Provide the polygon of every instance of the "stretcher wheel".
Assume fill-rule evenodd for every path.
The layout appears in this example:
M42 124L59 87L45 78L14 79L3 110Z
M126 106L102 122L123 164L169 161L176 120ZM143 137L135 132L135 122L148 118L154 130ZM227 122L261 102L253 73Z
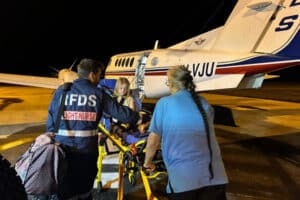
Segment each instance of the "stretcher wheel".
M136 183L136 177L135 173L129 173L128 175L128 179L130 184L135 185Z
M97 186L97 192L100 193L101 193L102 189L102 181L100 181Z

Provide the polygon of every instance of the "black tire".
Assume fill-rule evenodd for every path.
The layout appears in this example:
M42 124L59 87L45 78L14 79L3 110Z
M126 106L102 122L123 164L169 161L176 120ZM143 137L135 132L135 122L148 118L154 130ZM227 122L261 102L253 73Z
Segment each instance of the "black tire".
M23 184L20 178L17 174L14 168L14 167L11 166L10 162L6 159L0 154L0 199L3 200L28 200L27 195Z
M102 192L102 187L103 189L102 182L101 180L98 184L97 188L97 192L100 193Z

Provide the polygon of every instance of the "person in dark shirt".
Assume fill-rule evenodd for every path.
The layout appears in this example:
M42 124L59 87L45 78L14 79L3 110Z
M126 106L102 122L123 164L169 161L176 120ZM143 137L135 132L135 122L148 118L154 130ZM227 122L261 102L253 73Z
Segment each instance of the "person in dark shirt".
M68 155L68 159L69 165L66 184L60 190L61 192L57 195L59 199L66 199L71 198L85 200L92 200L92 191L94 182L97 172L98 144L98 123L104 112L108 114L122 122L134 125L141 121L138 112L133 111L129 108L120 104L116 101L112 100L111 96L104 92L103 89L96 87L104 70L104 66L101 61L85 58L80 61L77 67L78 76L79 78L74 81L66 95L65 105L63 114L58 131L54 137L55 141L68 146L71 150ZM46 131L51 133L54 129L54 126L60 102L60 98L62 93L62 89L60 86L56 91L50 104L48 111L48 117Z

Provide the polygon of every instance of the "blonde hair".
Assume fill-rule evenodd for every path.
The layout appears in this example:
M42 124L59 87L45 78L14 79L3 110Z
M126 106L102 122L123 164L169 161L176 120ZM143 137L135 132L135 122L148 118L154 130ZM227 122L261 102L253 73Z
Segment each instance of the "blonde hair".
M114 89L114 95L119 96L120 96L119 91L119 87L120 89L121 85L124 85L125 84L127 89L127 93L126 93L125 97L127 97L131 95L130 90L130 83L128 79L124 77L119 77L119 78L116 83L116 85Z

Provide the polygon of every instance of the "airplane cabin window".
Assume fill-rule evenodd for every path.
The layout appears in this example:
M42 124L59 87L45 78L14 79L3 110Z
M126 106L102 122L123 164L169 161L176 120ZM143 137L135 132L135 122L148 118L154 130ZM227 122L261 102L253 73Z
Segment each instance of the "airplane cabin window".
M125 58L122 58L122 62L121 66L124 67L125 63Z
M126 67L127 67L129 63L129 59L131 58L127 58L126 61L126 65L125 63Z
M134 57L132 57L130 61L130 67L132 67L134 62Z

